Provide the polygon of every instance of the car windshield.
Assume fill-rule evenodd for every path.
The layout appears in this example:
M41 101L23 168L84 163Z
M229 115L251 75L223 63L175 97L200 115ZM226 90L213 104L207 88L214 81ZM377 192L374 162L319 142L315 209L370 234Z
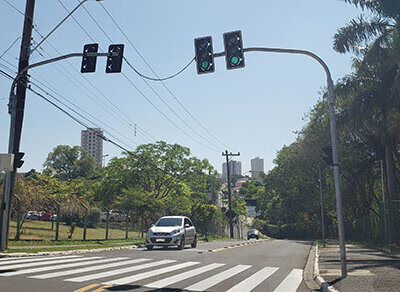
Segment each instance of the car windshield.
M155 225L156 226L181 226L182 224L182 218L160 218Z
M255 233L258 231L255 229L251 229L247 232L251 233Z

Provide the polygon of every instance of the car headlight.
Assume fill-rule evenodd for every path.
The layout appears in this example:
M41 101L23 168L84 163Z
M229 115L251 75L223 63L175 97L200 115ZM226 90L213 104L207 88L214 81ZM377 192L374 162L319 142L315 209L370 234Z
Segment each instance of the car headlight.
M177 230L173 230L170 234L172 235L176 235L174 234L180 233L180 229L175 229Z
M149 229L146 234L147 235L151 235L153 232L152 233L151 229Z

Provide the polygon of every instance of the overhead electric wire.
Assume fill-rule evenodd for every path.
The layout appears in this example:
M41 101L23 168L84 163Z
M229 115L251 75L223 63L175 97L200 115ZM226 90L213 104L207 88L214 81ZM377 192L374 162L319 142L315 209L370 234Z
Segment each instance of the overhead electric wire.
M125 122L127 123L129 127L133 127L134 124L136 128L132 128L133 131L136 131L151 141L157 140L152 136L136 122L134 121L114 104L112 101L87 78L85 76L81 75L86 82L90 84L92 88L100 94L118 113L114 113L117 115L121 114L124 118ZM80 28L88 37L92 42L96 42L74 16L71 16L74 21ZM59 4L63 7L66 12L71 12L67 8L62 2L61 0L58 0ZM57 54L61 54L52 44L48 42L48 44ZM77 72L79 72L68 60L67 62L70 67ZM97 96L91 92L91 94L97 98ZM43 39L43 37L39 32L39 34Z
M196 142L205 147L213 150L219 152L218 148L211 147L203 143L189 134L174 122L163 112L153 103L150 100L147 96L145 96L143 92L139 90L137 86L128 78L126 74L122 73L123 75L128 81L152 106L177 128L187 136ZM171 108L168 104L154 89L143 77L142 79L145 83L156 95L177 117L179 119L185 124L200 137L205 140L212 145L212 143L201 135L195 130L183 119ZM98 27L101 31L111 43L114 43L112 39L88 10L85 6L83 8L89 16Z
M139 51L133 43L129 37L123 30L120 25L119 25L111 14L101 2L99 3L103 9L122 34L127 40L131 46L147 66L157 78L150 78L143 75L126 60L129 67L133 70L140 76L147 79L155 81L160 81L164 87L174 99L184 110L199 126L219 143L226 148L230 148L213 134L201 123L198 120L184 105L169 88L163 81L174 77L183 72L195 59L194 57L187 66L185 66L181 71L171 76L173 77L160 78L153 68L150 65L144 57Z
M40 97L61 111L76 122L82 126L89 129L97 134L101 138L105 141L110 143L116 146L127 153L129 155L141 162L142 162L160 171L169 176L178 180L179 183L183 178L177 176L169 173L169 172L155 164L149 161L143 159L125 147L110 139L94 129L90 129L90 127L82 121L52 101L42 94L38 92L30 87L25 87L30 91L36 95ZM11 80L15 80L12 76L0 69L0 73L2 74Z
M20 38L21 40L21 37L17 37L12 43L0 56L1 59L14 45Z

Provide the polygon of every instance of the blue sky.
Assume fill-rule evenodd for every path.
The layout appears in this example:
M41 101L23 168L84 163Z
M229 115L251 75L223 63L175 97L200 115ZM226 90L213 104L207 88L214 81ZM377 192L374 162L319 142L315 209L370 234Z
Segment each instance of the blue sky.
M33 88L42 87L66 103L71 102L92 122L90 126L100 126L108 131L104 134L132 150L139 144L163 140L189 147L195 156L208 159L220 173L224 158L220 154L229 146L228 151L240 151L243 172L250 170L250 159L259 156L264 158L266 171L271 169L277 152L283 145L292 143L296 137L294 131L300 130L306 123L305 115L319 99L326 80L323 70L314 60L304 56L283 55L259 53L246 53L246 68L226 71L223 57L216 59L216 69L214 74L196 75L195 63L177 77L162 84L149 81L150 87L124 63L122 69L124 74L105 74L105 58L98 58L96 73L83 75L79 72L81 60L77 58L30 70ZM256 46L307 49L317 54L329 65L334 81L351 72L351 55L340 55L332 50L333 36L339 28L362 12L339 0L330 0L226 1L106 0L102 3L150 66L162 77L177 72L194 57L193 38L209 35L213 36L214 52L223 52L222 33L242 29L244 47ZM150 76L154 75L97 2L91 0L83 5L96 20L108 37L101 30L82 7L73 15L86 32L86 34L71 17L31 56L31 63L73 52L81 52L84 44L96 41L102 50L106 50L111 42L125 44L125 56L136 69ZM83 127L32 93L28 92L20 151L25 152L23 171L33 168L41 170L48 153L57 145L80 145L80 132ZM24 12L25 0L0 0L0 56L22 33L23 17L17 10ZM78 4L78 0L36 0L34 42L40 42L40 35L45 35L67 14L60 2L71 10ZM0 153L6 153L8 148L9 116L7 112L8 95L11 81L0 75ZM0 60L0 69L12 74L16 70L20 40ZM120 155L121 150L106 142L103 151L109 158ZM199 121L206 131L180 106L177 100ZM207 133L212 133L219 141ZM171 111L162 100L175 112ZM12 8L7 1L17 9Z

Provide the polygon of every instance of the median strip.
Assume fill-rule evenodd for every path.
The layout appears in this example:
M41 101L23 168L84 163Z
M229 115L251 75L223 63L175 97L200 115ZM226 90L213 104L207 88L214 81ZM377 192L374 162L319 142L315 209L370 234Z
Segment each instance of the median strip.
M250 241L242 243L232 244L234 245L226 246L221 248L211 249L207 251L209 252L219 252L224 251L230 249L246 246L255 244L260 243L262 243L267 241L270 239L263 239L265 240Z

